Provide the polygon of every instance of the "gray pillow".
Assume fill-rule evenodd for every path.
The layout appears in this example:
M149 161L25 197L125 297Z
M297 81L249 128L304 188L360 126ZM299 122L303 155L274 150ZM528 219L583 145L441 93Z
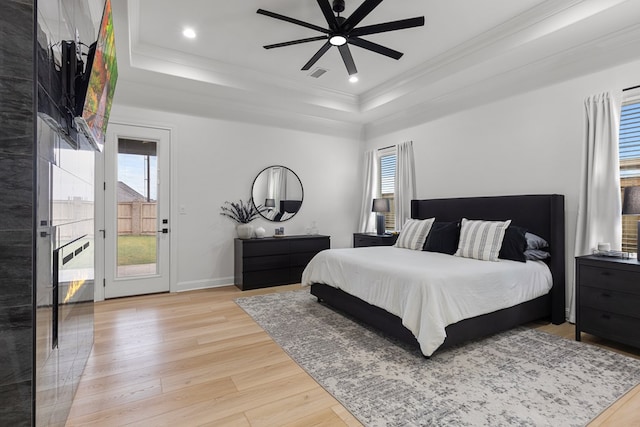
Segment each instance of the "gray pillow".
M544 260L550 257L550 253L546 251L538 249L529 249L525 250L524 255L526 260Z
M527 241L527 249L541 249L548 248L549 245L547 241L539 236L529 232L525 233L525 237Z

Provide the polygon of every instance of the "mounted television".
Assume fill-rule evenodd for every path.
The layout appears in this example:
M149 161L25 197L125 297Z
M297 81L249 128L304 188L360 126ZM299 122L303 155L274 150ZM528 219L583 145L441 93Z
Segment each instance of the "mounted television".
M115 41L111 5L111 0L106 0L97 40L90 48L87 57L87 64L84 72L77 81L76 90L76 112L75 122L78 128L98 150L102 151L104 145L108 121L118 74L115 47Z

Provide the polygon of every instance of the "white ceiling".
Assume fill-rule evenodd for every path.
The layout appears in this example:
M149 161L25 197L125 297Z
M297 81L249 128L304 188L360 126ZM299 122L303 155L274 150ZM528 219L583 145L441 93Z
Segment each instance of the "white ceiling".
M336 48L332 48L314 65L330 70L317 80L300 69L322 45L322 41L266 50L263 45L322 35L313 30L257 14L259 8L325 27L326 23L315 0L112 0L120 73L115 102L186 113L250 121L336 133L365 131L369 135L379 134L496 99L640 58L640 0L385 0L359 25L367 25L425 15L426 26L362 37L404 53L399 61L355 47L350 47L358 70L359 83L349 83L346 69ZM346 0L345 16L349 16L363 0ZM190 26L199 34L195 40L184 39L181 31Z

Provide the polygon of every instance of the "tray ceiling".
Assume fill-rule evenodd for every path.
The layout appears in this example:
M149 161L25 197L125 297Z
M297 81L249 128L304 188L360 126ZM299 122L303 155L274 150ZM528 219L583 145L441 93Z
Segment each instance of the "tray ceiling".
M327 25L315 0L248 0L227 2L204 0L114 0L113 5L120 71L116 102L200 115L253 121L309 129L309 124L325 130L331 126L337 133L348 131L376 134L490 101L640 58L640 2L633 0L486 0L481 2L465 0L385 0L361 23L365 25L425 15L426 26L363 37L401 52L405 55L398 61L355 47L350 48L358 69L359 82L351 84L337 49L330 50L313 66L328 70L321 78L314 78L300 69L321 45L322 41L268 50L263 45L319 35L312 30L257 14L256 9L260 8L322 26ZM361 4L362 0L346 0L345 17ZM181 36L184 27L192 27L198 35L194 40Z

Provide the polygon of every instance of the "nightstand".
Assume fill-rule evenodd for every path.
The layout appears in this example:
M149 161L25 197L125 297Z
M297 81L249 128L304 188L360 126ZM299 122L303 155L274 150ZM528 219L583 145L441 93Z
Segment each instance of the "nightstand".
M590 255L576 258L576 340L580 341L582 331L601 337L640 348L640 263L635 259L621 259Z
M398 234L391 234L379 235L375 233L353 233L353 247L355 248L359 247L376 246L390 246L394 245L398 237Z

